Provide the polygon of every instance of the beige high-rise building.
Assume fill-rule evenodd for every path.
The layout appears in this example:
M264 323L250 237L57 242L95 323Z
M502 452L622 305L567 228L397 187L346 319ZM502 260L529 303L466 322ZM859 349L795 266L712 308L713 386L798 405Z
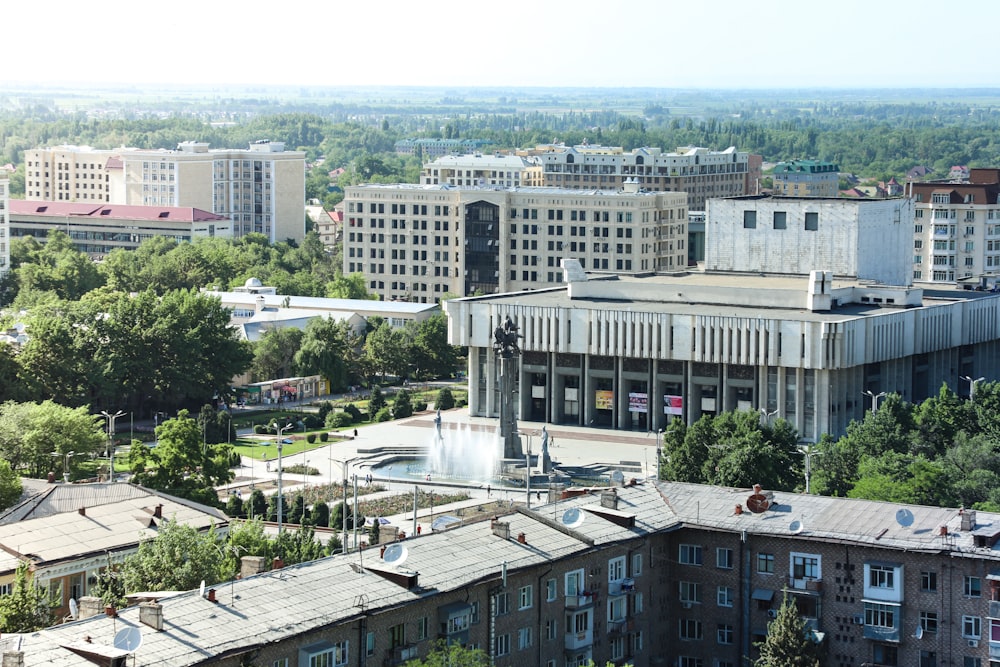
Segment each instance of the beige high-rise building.
M227 217L234 222L235 236L242 236L254 232L263 234L273 242L289 239L302 240L305 234L305 152L285 150L282 142L259 141L251 144L246 150L210 149L207 143L183 142L174 150L148 150L125 147L113 150L94 149L89 147L63 146L26 151L26 199L72 202L102 202L114 204L197 208Z
M633 181L620 190L583 191L554 188L481 188L404 184L351 186L345 190L344 273L362 273L370 290L385 298L433 303L446 293L469 295L553 286L562 283L561 259L578 259L585 270L621 274L633 274L685 270L687 265L687 211L685 194L641 192Z
M421 175L421 183L427 185L447 184L457 186L482 186L531 187L543 185L542 168L536 157L486 154L472 154L443 156L424 165Z

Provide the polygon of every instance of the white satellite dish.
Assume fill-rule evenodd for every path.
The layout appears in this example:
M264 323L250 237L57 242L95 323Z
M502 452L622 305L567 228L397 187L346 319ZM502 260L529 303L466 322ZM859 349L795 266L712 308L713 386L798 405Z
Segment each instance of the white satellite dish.
M113 644L118 649L132 653L138 650L142 644L143 639L141 630L137 627L126 627L116 633Z
M794 534L798 534L802 532L805 528L804 522L800 519L796 519L789 523L789 528L790 532Z
M408 549L403 545L398 543L394 543L387 546L382 556L383 562L398 566L402 564L408 557Z
M625 477L621 470L616 470L611 473L610 478L611 482L613 486L624 486Z
M565 510L562 516L562 523L569 528L577 528L582 524L585 518L584 512L578 508L570 508Z
M908 527L912 525L914 521L914 515L910 510L903 508L896 511L895 518L897 523L903 527Z
M915 638L920 639L924 636L923 635L924 631L923 626L918 624L915 631L914 636Z
M78 604L75 599L71 598L69 601L69 605L70 617L75 620L79 615L79 611Z
M202 597L206 596L205 595L205 585L206 585L204 580L202 580L200 584L199 591L199 595Z

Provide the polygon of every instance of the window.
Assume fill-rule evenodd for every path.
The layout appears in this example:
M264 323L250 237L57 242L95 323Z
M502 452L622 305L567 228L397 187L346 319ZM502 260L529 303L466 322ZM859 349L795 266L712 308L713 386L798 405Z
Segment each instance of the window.
M875 643L872 648L872 662L879 665L894 666L898 665L898 650L896 646L892 645Z
M472 624L478 624L480 620L480 608L479 601L477 600L472 602L471 603L471 611L470 615Z
M686 641L697 641L703 639L703 630L701 621L696 619L679 619L679 639Z
M510 653L510 634L502 634L495 637L495 650L494 652L496 656L504 656Z
M523 627L518 630L518 649L523 650L529 648L532 643L532 635L530 627Z
M782 230L787 229L787 213L783 211L775 211L773 214L773 228L777 230Z
M805 231L818 231L818 212L806 212L804 218L804 227Z
M895 628L895 620L897 607L891 605L887 605L865 602L865 625L884 628Z
M925 633L936 633L938 628L938 614L935 612L930 612L922 611L919 615L919 626L922 627Z
M616 596L610 598L608 601L608 622L611 623L619 622L625 619L627 611L628 596Z
M775 562L773 554L762 553L758 553L757 558L757 572L760 573L773 574L775 570Z
M679 563L684 564L701 566L702 562L702 547L699 545L681 544L679 547Z
M636 553L632 555L631 572L630 576L634 577L638 576L642 574L642 553Z
M982 662L981 658L968 656L963 657L963 667L982 667Z
M405 632L405 624L397 624L389 628L390 640L390 646L393 648L401 646L406 643Z
M679 584L679 600L683 603L688 604L700 603L700 592L699 590L700 584L695 582L681 581Z
M927 592L935 592L937 589L937 573L934 571L923 571L921 574L921 590Z
M623 659L625 655L625 638L622 636L611 638L610 644L611 660L616 661Z
M734 589L726 586L719 586L717 589L717 605L721 607L733 607L734 603Z
M567 597L580 595L583 590L583 581L584 571L581 569L566 573L565 578L565 594Z
M549 602L556 600L557 596L557 582L555 578L547 580L546 585L546 600Z
M620 557L613 558L608 561L608 583L616 583L625 578L625 571L626 559L624 555Z
M285 658L281 658L277 659L272 662L272 667L288 667L289 660L286 656Z
M521 610L532 608L533 593L532 586L529 585L519 588L518 601L519 602L518 609Z
M299 664L308 667L341 667L348 664L348 641L338 643L322 642L303 647L299 651Z
M500 616L509 613L509 593L499 593L494 596L495 608L495 615Z
M981 581L979 577L965 576L964 579L964 595L968 597L981 597Z
M918 667L937 667L936 658L936 653L932 651L920 650Z
M375 632L368 632L366 636L366 647L365 652L366 656L370 656L374 655L375 651Z
M557 625L555 619L550 619L546 621L546 640L554 640L557 635Z
M895 568L890 566L870 565L869 568L868 585L873 588L877 588L890 589L894 588L894 580Z
M726 548L716 548L716 564L718 568L725 569L733 569L733 550Z
M981 618L977 616L962 616L962 636L971 639L979 639L981 635Z
M678 667L703 667L703 662L702 658L698 657L684 656L678 656Z
M746 229L756 229L756 211L744 210L743 215L743 227Z
M733 644L734 640L734 629L732 625L726 624L719 624L717 630L717 643L726 645Z
M820 557L815 555L799 554L791 553L791 576L795 579L820 579Z
M419 641L427 639L428 635L428 617L423 617L417 620L417 640ZM463 621L467 626L468 617L466 616L459 617L464 620Z

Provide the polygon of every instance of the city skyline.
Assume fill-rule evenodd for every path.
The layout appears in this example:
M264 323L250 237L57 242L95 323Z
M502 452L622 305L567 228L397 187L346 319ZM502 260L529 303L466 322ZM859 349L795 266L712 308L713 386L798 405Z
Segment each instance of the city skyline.
M43 4L5 6L6 50L12 57L0 83L120 83L216 85L539 87L755 89L812 88L975 88L1000 86L993 70L960 65L976 61L976 45L990 44L1000 5L979 0L963 4L961 44L966 47L961 58L943 57L941 50L957 45L935 37L928 19L941 9L927 0L915 0L903 8L850 0L831 6L782 0L758 6L732 0L701 4L635 0L620 10L590 0L508 1L496 12L452 0L427 0L421 3L387 0L374 8L366 4L315 5L298 0L283 3L282 16L258 0L247 3L177 1L166 11L137 12L122 0L104 0L96 6L66 6L54 17Z

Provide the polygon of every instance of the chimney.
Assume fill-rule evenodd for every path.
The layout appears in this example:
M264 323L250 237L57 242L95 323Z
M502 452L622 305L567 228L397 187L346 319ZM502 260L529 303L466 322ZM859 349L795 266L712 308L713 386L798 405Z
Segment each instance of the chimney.
M81 507L79 508L78 509L78 513L82 516L86 516L86 509L85 507Z
M25 664L23 651L4 651L2 658L2 667L24 667Z
M600 503L602 507L617 510L618 504L618 497L616 489L612 488L601 492Z
M144 602L139 604L139 619L140 623L144 624L158 631L163 631L163 606L156 602Z
M973 531L976 527L976 510L960 510L961 527L961 531Z
M106 605L104 609L106 616L111 617L116 617L117 613L115 607L112 605Z
M154 507L153 514L154 518L162 518L162 510L163 506L162 504L158 504Z
M948 534L948 527L945 525L941 525L943 526L939 526L939 536L947 536Z
M78 603L78 619L84 619L99 615L103 608L103 602L99 597L93 596L84 596L79 598Z
M491 529L494 535L506 540L510 540L510 524L507 522L502 522L494 518L491 522Z
M379 525L379 544L387 544L398 540L399 530L396 526L389 524L387 525Z
M55 474L53 471L49 471L47 475L47 483L51 484L55 483Z
M742 514L743 512L743 508L741 504L736 504L735 507L734 514L738 516Z
M212 602L216 602L216 589L210 587L207 591L207 596L208 601Z
M526 544L526 536L524 532L520 532L517 536L517 542L520 544Z
M241 559L240 578L244 578L258 574L265 570L265 558L260 556L243 556Z
M279 557L274 557L272 563L272 570L282 569L284 566L283 560Z

